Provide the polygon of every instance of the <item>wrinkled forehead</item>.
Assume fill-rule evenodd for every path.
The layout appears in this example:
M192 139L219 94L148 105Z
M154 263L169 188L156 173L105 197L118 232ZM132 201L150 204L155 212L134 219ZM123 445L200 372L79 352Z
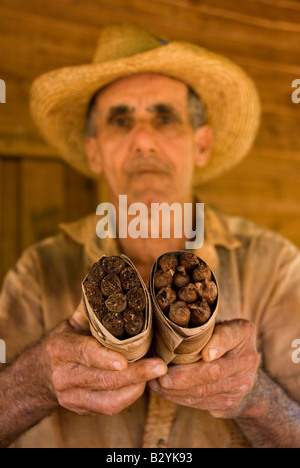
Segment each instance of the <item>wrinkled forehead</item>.
M140 97L144 98L153 96L154 98L178 100L186 98L188 87L184 82L164 75L153 73L142 73L121 78L109 84L97 92L97 100L101 100L101 102L106 102L110 101L113 103L130 97L135 98Z

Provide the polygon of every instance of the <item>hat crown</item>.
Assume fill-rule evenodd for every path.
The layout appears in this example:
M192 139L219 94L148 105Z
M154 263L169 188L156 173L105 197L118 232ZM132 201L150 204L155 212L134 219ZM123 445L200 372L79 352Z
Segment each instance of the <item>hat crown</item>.
M102 29L93 62L98 63L129 57L137 54L149 51L167 44L169 42L165 37L160 37L155 33L134 24L126 23L127 24L115 25Z

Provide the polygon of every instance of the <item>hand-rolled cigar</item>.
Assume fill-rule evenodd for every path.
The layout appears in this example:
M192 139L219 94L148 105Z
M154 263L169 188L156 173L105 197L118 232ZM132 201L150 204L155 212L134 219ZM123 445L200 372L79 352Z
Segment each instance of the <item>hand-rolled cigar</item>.
M198 297L196 286L192 283L189 283L189 284L181 288L178 293L178 299L179 301L183 301L189 304L190 303L197 301Z
M144 316L142 312L130 310L126 309L123 313L124 325L126 333L130 336L135 336L139 334L142 330L144 325Z
M100 287L101 282L102 280L106 275L106 273L104 269L99 262L98 262L94 264L89 272L88 277L88 283L97 285Z
M107 274L118 274L125 268L126 264L124 260L120 257L116 256L112 256L110 257L105 257L102 261L101 265Z
M146 306L146 300L144 292L142 288L141 287L137 287L132 289L126 294L128 308L141 312L145 310Z
M181 254L180 259L180 265L184 267L186 270L187 271L191 270L197 266L198 264L199 266L199 260L197 256L196 255L189 252L184 252L186 253Z
M103 295L108 296L122 292L122 287L120 279L118 275L114 274L110 274L104 278L101 282L101 290L103 294Z
M171 271L169 269L168 271L158 270L155 275L154 278L154 284L156 289L161 289L167 287L171 287L173 282L173 276Z
M190 323L191 321L191 326L196 327L200 326L207 322L211 316L211 310L207 302L206 301L200 302L200 301L189 305L189 308L191 312Z
M104 328L116 338L120 340L126 340L141 334L141 343L146 335L150 341L150 331L151 324L149 320L149 316L151 309L148 303L148 297L145 285L131 261L124 256L120 257L103 257L93 265L89 273L83 283L83 298L86 312L90 322L92 333L94 331L100 342L103 340L105 346L110 347L119 346L113 341L112 337L106 337ZM131 355L140 338L136 338L128 347L132 346L131 350L124 349L125 354ZM141 355L146 355L142 348ZM150 330L147 336L148 329Z
M184 301L178 301L172 304L171 304L169 312L169 319L176 324L183 327L187 326L189 324L191 313L190 309Z
M175 272L176 268L178 265L179 264L178 261L177 257L173 254L166 254L160 259L159 264L160 268L164 271L168 271L170 270Z
M99 300L95 301L97 300L90 301L90 305L91 304L96 315L100 321L102 320L105 315L109 312L108 308L106 307L105 300L102 296Z
M193 253L189 252L172 252L161 256L156 265L156 270L153 271L153 285L157 302L160 308L171 321L179 326L192 328L201 326L209 320L215 310L218 293L218 288L213 273L207 264ZM186 318L190 316L189 320Z
M200 263L193 271L192 276L194 283L200 282L206 280L211 281L212 279L212 274L210 268L204 262L200 262Z
M174 276L173 281L173 283L176 287L181 288L187 285L191 282L191 278L189 274L186 272L185 267L181 266L179 266L178 268L177 266L177 271Z
M127 267L122 270L120 274L120 278L121 284L124 290L129 290L139 286L140 282L137 274L134 270L134 269L130 267Z
M116 312L109 312L103 317L102 322L105 327L111 334L117 338L122 338L125 332L124 321L124 320L121 314Z
M170 305L174 303L177 299L177 295L175 291L169 287L165 287L160 290L156 297L158 303L163 311L167 311L169 309Z
M195 284L195 286L199 295L203 301L206 301L209 305L213 304L216 299L217 299L218 293L217 287L215 283L213 281L209 281L205 280L205 281L198 283Z
M109 311L121 313L122 312L126 309L127 305L127 301L126 296L122 293L116 293L118 294L113 294L109 296L105 303L106 306Z
M84 284L87 297L88 297L89 301L96 301L103 297L101 290L100 289L101 285L99 281L99 284L91 282L88 280L86 280Z

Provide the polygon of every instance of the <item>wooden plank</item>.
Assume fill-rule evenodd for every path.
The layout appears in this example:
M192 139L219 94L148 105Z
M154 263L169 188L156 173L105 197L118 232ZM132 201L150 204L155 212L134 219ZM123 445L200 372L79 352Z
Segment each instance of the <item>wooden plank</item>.
M1 182L0 189L0 288L5 275L10 267L11 268L19 257L21 251L20 240L20 227L19 220L20 212L19 173L18 161L14 160L3 160L1 157L0 162L1 173L0 171Z
M63 220L64 186L64 173L62 163L58 162L40 162L21 160L20 162L21 178L20 182L21 198L21 206L20 227L22 234L21 243L23 249L57 232L58 224Z
M65 185L64 206L64 221L69 222L74 221L90 214L95 213L98 204L97 195L97 183L81 175L71 168L65 165L65 179L64 187Z

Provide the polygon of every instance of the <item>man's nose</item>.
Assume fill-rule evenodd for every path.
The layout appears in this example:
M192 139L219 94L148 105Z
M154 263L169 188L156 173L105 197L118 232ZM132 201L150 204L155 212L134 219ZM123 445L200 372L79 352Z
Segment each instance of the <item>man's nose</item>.
M146 123L139 123L136 127L132 135L132 150L135 154L135 152L147 153L151 151L155 151L156 147L156 143L155 132L151 125Z

